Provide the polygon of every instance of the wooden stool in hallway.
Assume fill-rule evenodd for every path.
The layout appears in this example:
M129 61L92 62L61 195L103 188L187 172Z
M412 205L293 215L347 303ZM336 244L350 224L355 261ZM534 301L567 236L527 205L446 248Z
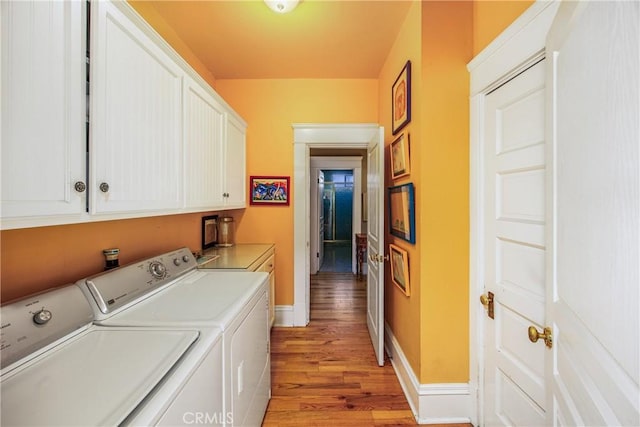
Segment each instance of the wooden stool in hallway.
M358 233L355 235L356 239L356 248L357 270L357 274L360 278L363 274L363 264L366 260L367 242L367 238L366 234L362 233Z

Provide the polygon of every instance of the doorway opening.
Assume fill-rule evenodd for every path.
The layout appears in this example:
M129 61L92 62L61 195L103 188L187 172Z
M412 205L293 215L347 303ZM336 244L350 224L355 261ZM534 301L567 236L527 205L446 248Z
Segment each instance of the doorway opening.
M353 269L351 264L353 247L352 243L353 225L352 219L354 192L353 170L322 170L324 177L324 187L322 197L322 208L323 225L323 257L319 272L349 272Z
M366 188L366 160L366 150L352 150L336 149L330 150L312 149L309 165L309 176L313 178L309 182L310 206L309 214L310 256L310 276L322 272L357 273L357 259L355 251L355 234L367 229L362 213L363 188Z
M311 174L311 156L320 155L316 150L332 150L334 154L323 153L324 156L338 155L343 156L355 155L350 153L357 150L366 150L372 141L382 140L380 127L376 124L293 124L294 164L292 203L294 207L294 257L293 261L294 277L294 302L292 308L276 306L276 317L278 325L305 326L309 323L310 299L310 274L314 267L315 251L314 242L319 236L311 218L317 194L309 189L316 181L315 176ZM360 198L356 197L354 212L354 234L359 224L363 231L362 224L363 212ZM354 174L354 194L360 194L358 174ZM354 255L353 262L355 272L356 259Z

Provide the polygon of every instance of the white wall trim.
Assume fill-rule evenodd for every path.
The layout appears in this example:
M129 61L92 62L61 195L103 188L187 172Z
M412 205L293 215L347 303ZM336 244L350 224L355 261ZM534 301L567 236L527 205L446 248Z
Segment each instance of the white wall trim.
M544 51L546 37L559 6L559 0L538 0L530 7L482 51L470 61L467 67L471 74L471 84L470 91L472 96L482 92L487 93L505 82L512 77L511 71L522 71L522 65L531 62L532 58Z
M443 424L470 423L473 404L470 391L469 384L459 383L420 384L394 335L389 326L385 322L385 348L416 420L420 424Z
M468 64L468 69L471 73L470 128L470 282L469 290L470 348L470 376L469 391L472 404L471 421L472 425L481 425L484 419L483 410L484 405L482 369L485 364L482 351L483 330L486 319L485 310L480 308L479 297L483 291L484 281L484 204L484 170L483 166L484 126L484 109L486 95L545 56L546 37L558 9L559 1L546 1L538 0Z
M294 325L293 316L293 305L275 305L275 313L274 326L288 327L292 327Z
M294 139L293 196L294 218L294 278L293 326L306 326L309 322L309 316L310 302L309 298L310 246L310 225L309 220L310 202L309 198L310 184L309 178L310 164L309 156L310 148L353 148L366 149L370 140L375 136L379 128L379 124L292 124Z

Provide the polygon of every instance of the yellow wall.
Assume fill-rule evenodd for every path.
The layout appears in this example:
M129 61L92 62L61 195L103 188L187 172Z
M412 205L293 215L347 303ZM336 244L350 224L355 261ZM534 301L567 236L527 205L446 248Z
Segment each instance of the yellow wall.
M410 264L410 296L405 296L391 281L388 266L386 277L385 319L421 383L468 382L468 252L469 248L468 205L469 78L465 66L472 56L473 3L469 2L414 2L380 75L380 119L386 128L385 139L387 148L400 134L391 135L390 89L407 58L412 62L412 121L401 131L410 135L411 175L392 181L387 160L387 186L412 182L415 188L416 230L415 246L388 233L386 240L408 251Z
M469 288L468 264L469 254L469 76L465 66L472 58L473 3L469 2L430 1L423 3L422 18L422 94L423 158L420 169L422 186L421 197L421 226L418 236L422 242L420 260L422 268L421 321L421 365L419 377L422 383L465 382L469 380L468 366L469 340L468 298Z
M3 302L46 289L70 283L102 271L105 263L102 249L116 247L121 248L120 257L121 265L127 263L185 246L194 251L201 249L201 217L212 213L189 214L58 226L42 227L2 231L0 237L2 277L0 298Z
M485 0L475 0L473 11L473 56L477 55L483 49L529 7L535 1L531 0L511 0L507 1Z
M202 78L215 88L215 78L207 68L158 13L151 2L143 0L127 0L130 5L160 34L168 44L186 60Z
M422 186L421 177L418 172L421 166L422 140L421 108L423 101L421 95L422 89L421 68L421 9L423 5L416 1L410 8L402 28L382 69L379 78L379 122L385 127L385 153L386 187L413 181L415 187L417 203L422 200L421 192ZM403 292L391 282L389 264L385 262L385 319L402 348L404 354L418 376L420 361L420 332L423 327L420 320L420 296L422 292L421 275L421 266L418 261L422 243L419 233L415 246L387 233L385 253L389 253L388 244L393 243L408 251L410 274L410 297L405 296ZM412 119L410 123L394 136L392 132L391 119L391 88L407 60L411 60L411 91L412 95L411 110ZM410 141L410 150L411 172L410 176L392 182L390 172L389 146L402 133L408 134ZM418 232L422 226L420 222L421 211L420 206L416 204L416 225ZM385 212L385 224L389 223L388 212ZM385 206L389 205L386 199Z
M217 79L217 91L249 124L247 131L247 175L262 175L293 176L293 136L292 123L375 123L378 119L378 105L377 80L343 80L339 79L319 80L227 80ZM249 206L238 220L237 235L238 242L268 241L276 243L276 305L293 305L293 205L286 207Z

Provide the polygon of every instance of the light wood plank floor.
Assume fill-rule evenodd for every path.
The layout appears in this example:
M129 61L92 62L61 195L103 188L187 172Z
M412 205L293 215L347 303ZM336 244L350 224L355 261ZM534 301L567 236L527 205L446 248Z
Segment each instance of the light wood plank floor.
M272 397L262 426L372 426L417 425L392 367L387 359L383 368L377 365L366 324L366 283L350 273L320 273L311 277L311 321L307 328L273 328L271 340L272 362Z

